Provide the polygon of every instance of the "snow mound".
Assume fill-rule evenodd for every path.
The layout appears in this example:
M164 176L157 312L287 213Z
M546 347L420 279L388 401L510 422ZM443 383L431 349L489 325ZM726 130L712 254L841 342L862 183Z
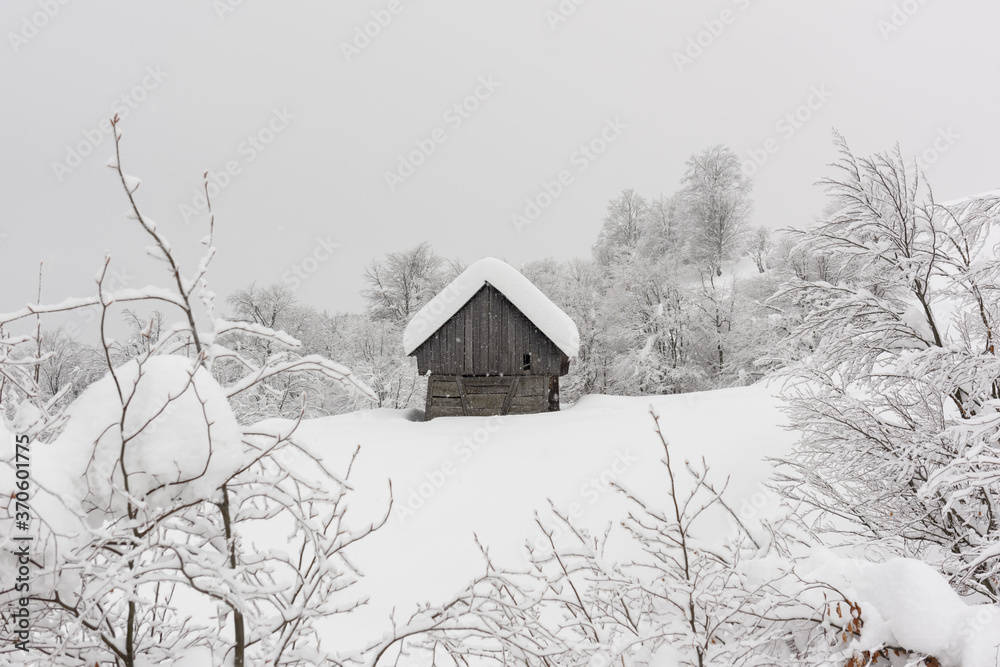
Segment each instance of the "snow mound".
M222 388L204 368L195 368L191 360L178 356L158 356L143 361L129 361L88 387L67 410L67 425L53 442L30 442L32 528L36 539L33 553L42 570L90 540L116 518L125 516L128 499L138 511L137 521L159 509L212 498L219 486L244 464L243 435ZM37 411L29 405L20 408L11 423L0 423L0 467L8 466L0 477L0 493L9 498L14 490L15 435L36 419ZM55 592L71 602L79 590L80 568L64 567L32 581L33 590ZM7 516L0 524L0 566L6 571L16 571L14 536L14 506L7 502Z
M205 369L194 369L192 360L177 356L152 357L141 364L133 360L114 370L117 381L110 374L88 387L68 410L68 422L62 434L51 444L38 443L36 477L40 485L60 495L66 503L93 516L91 521L100 522L108 511L120 516L125 513L125 488L134 499L152 509L208 498L242 464L242 433L223 390Z
M492 258L484 258L471 265L441 292L425 305L412 319L404 331L403 339L405 354L410 355L465 305L485 284L489 284L499 291L566 355L572 359L578 354L580 334L572 319L543 294L540 290L519 272L503 261Z
M995 667L1000 657L1000 612L995 605L968 605L938 572L922 561L904 558L894 558L882 563L872 563L833 556L829 553L815 555L814 562L821 563L813 573L817 578L830 584L858 603L864 623L857 650L877 650L885 646L902 646L912 651L935 657L942 667Z

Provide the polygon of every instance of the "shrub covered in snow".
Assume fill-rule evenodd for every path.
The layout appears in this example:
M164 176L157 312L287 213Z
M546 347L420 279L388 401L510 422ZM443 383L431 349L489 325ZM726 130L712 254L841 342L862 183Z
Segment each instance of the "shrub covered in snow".
M114 167L127 193L133 218L154 244L147 250L167 267L173 287L108 291L106 285L110 256L97 277L98 295L46 305L35 304L0 317L0 325L46 314L96 306L106 374L65 407L60 394L44 399L35 368L51 358L38 338L0 339L0 404L21 401L10 427L31 439L34 492L31 496L31 597L35 619L25 651L10 643L0 648L5 663L68 665L116 663L131 667L196 659L237 666L318 664L328 655L314 631L315 621L353 607L336 598L359 574L341 551L377 528L373 523L352 531L344 520L348 482L295 442L293 428L244 430L234 412L231 400L278 376L314 373L371 397L371 392L344 367L317 355L282 355L300 344L283 332L251 322L231 322L216 318L206 275L215 252L211 232L204 242L209 247L193 275L183 276L170 245L155 223L142 213L134 196L140 181L122 172L116 117ZM118 364L104 325L111 305L131 302L165 303L179 311L181 321L152 336L150 327L128 361ZM11 503L0 527L5 565L15 572L13 539L24 534ZM237 337L264 341L277 352L258 360L226 345ZM273 539L257 541L261 522L284 531L283 548L275 548ZM6 579L0 589L0 604L14 603L27 594ZM13 473L13 439L4 431L1 466ZM0 491L13 499L15 475L4 474ZM213 374L216 363L229 366L226 373Z
M141 512L156 512L179 505L218 499L219 488L244 466L242 435L224 392L205 368L195 366L193 360L178 356L161 356L129 361L89 387L66 411L67 424L55 442L39 444L36 474L39 483L57 491L64 500L74 502L92 518L93 526L126 514L130 502Z

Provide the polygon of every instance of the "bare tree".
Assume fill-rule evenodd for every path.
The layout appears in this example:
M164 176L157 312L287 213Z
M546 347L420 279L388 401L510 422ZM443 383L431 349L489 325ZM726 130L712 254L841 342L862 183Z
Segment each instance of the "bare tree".
M226 345L236 333L293 351L300 343L286 333L255 322L230 321L217 317L206 277L214 254L212 205L206 251L194 273L184 273L164 233L142 212L134 196L140 182L122 170L119 149L118 117L112 119L116 151L112 163L131 205L131 216L154 243L149 252L167 267L173 287L108 290L109 255L97 279L97 296L29 306L0 317L0 325L95 306L106 373L65 412L43 398L34 372L54 354L11 356L16 346L34 347L32 338L0 339L0 390L32 405L21 411L20 429L59 462L56 466L38 467L33 504L38 542L30 557L35 573L31 594L41 619L31 632L32 664L67 665L110 663L127 667L190 658L192 650L207 651L206 663L311 665L324 649L313 627L314 621L341 611L329 598L345 588L356 574L340 550L376 529L379 523L353 531L343 522L349 485L293 440L296 423L272 429L241 429L229 402L273 376L314 372L370 395L370 391L345 368L315 354L289 359L277 353L259 362ZM129 361L118 365L106 327L113 303L168 304L182 319L153 338L150 326L145 341ZM264 519L289 527L288 540L279 551L240 540L239 526ZM194 596L217 606L219 618L215 625L196 621L175 600ZM213 378L213 365L226 362L241 365L245 371L223 385ZM0 601L17 600L21 595L9 581L0 588ZM18 656L16 646L6 645L0 651L12 659ZM3 531L14 532L12 508ZM208 321L208 329L197 329L198 320Z
M594 247L594 256L605 265L620 254L630 254L636 249L650 213L649 203L632 188L624 190L618 198L609 201L603 226Z
M768 257L772 249L772 244L770 235L770 231L767 227L761 226L754 229L750 234L748 248L750 255L758 269L759 273L764 273L768 267Z
M738 156L730 149L722 145L717 145L691 157L687 163L687 169L683 181L685 186L681 193L697 259L703 264L708 273L721 276L723 262L732 259L736 254L743 239L752 208L750 193L753 183L742 173Z
M645 227L639 239L639 249L642 254L651 259L670 257L673 262L678 263L683 262L683 255L687 241L684 236L682 210L682 206L678 196L665 197L661 195L656 199L649 202L648 213Z
M66 329L61 327L53 331L42 332L40 348L44 361L38 364L40 388L47 400L60 395L62 401L70 401L75 398L90 384L101 376L106 370L103 365L103 355L99 350L75 339Z
M244 321L253 322L270 328L281 328L283 323L288 320L296 301L295 297L289 289L282 285L272 285L262 288L253 283L248 287L232 293L226 299L227 304L232 308L234 318Z
M429 244L425 242L409 250L391 253L380 259L373 260L364 275L366 286L361 295L368 301L369 311L373 316L392 320L401 323L406 321L443 287L445 262L433 252Z

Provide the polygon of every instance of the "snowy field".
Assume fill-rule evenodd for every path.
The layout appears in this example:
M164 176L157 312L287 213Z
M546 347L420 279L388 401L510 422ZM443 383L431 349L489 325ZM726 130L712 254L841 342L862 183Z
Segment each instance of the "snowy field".
M649 406L655 406L674 454L689 459L706 458L718 481L731 474L728 497L736 509L761 505L765 496L758 485L770 474L765 458L786 452L796 435L783 429L778 398L763 384L749 387L662 397L589 396L559 413L485 418L446 418L416 423L412 412L387 410L368 411L303 422L295 437L318 453L336 470L343 470L356 447L361 447L351 478L354 494L348 517L356 526L379 518L389 502L388 483L392 483L394 507L384 528L355 546L351 554L365 576L353 590L356 597L371 596L369 605L342 618L334 629L338 646L360 646L386 632L390 611L403 618L418 601L440 602L457 592L485 568L473 536L478 536L499 566L524 567L524 544L544 539L533 518L538 511L544 522L550 502L588 528L599 530L624 518L627 502L607 484L613 481L654 503L666 501L667 484L662 464L663 448L654 432ZM728 525L721 520L717 525L720 537Z
M486 547L497 568L522 569L528 567L527 546L547 543L535 519L552 529L552 508L574 519L576 525L597 533L611 529L609 557L622 563L638 556L618 523L628 515L629 502L609 484L619 484L654 507L665 508L669 502L662 447L653 429L650 406L658 413L673 456L693 462L704 457L716 482L728 481L726 496L729 505L749 523L778 511L778 500L762 486L773 470L767 459L787 452L799 435L785 428L778 383L761 383L748 387L657 397L588 396L559 413L487 418L443 418L423 423L416 411L376 410L302 422L295 437L336 470L345 470L353 452L360 446L351 477L353 492L349 516L356 527L384 517L392 485L393 507L383 528L351 548L350 555L365 575L348 596L353 601L368 599L365 605L322 626L323 636L341 651L362 649L386 634L392 618L404 622L420 603L439 604L451 598L486 569L476 539ZM903 644L938 656L945 667L993 667L1000 644L1000 618L991 607L961 600L938 574L921 562L899 559L876 565L818 549L799 564L802 570L859 599L868 625L857 647ZM719 513L702 523L697 538L718 544L733 533L732 519ZM653 663L667 667L675 665L676 656L662 654ZM289 428L289 422L272 421L260 426Z
M293 432L296 442L336 472L351 470L346 520L355 531L386 519L381 529L347 548L347 556L363 575L356 584L336 594L335 605L351 611L317 623L324 647L346 656L377 644L424 604L442 605L487 571L479 545L485 547L495 568L516 572L529 569L528 547L544 551L547 540L539 525L554 529L553 510L571 518L577 528L599 534L608 531L606 562L629 563L643 556L620 525L635 508L612 485L622 487L648 507L669 514L669 481L650 409L658 413L676 473L680 459L698 469L703 459L718 490L726 483L725 499L747 526L782 512L776 497L762 486L772 472L768 458L787 454L799 434L785 428L778 383L761 383L748 387L656 397L587 396L558 413L482 418L442 418L424 423L414 410L374 410L300 422ZM829 587L856 603L866 626L851 643L850 652L903 646L938 658L940 667L992 667L1000 654L1000 618L994 606L961 599L935 570L923 562L872 552L862 561L857 550L835 553L818 544L796 549L796 575L824 586L786 589L781 574L791 562L766 556L748 564L749 582L767 580L789 600L796 600L807 613L823 607ZM92 386L72 409L63 438L38 450L49 454L39 482L68 498L81 490L71 477L59 476L74 468L72 443L91 441L102 410L86 409L110 387L107 379ZM287 522L270 519L239 534L249 552L286 549ZM198 440L176 429L190 421L178 410L165 412L169 427L153 429L141 444L141 452ZM706 516L687 537L705 545L720 545L735 533L733 519L720 512ZM668 643L647 659L655 667L686 665ZM271 419L252 428L253 433L288 432L295 423ZM212 610L182 594L176 602L205 621ZM212 658L199 649L186 653L184 665L207 664ZM201 458L175 451L176 457L154 457L190 465ZM61 516L53 504L35 503L49 517ZM223 435L228 424L214 420L212 430ZM59 532L71 536L75 524L67 523ZM556 532L553 537L559 547L569 544ZM203 392L209 408L220 401ZM176 372L180 364L155 364ZM681 471L678 486L691 481ZM292 460L289 468L306 472Z

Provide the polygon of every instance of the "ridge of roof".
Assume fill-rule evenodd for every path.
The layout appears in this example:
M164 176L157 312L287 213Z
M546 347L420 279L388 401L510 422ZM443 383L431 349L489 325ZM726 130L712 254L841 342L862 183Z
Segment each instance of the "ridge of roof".
M494 258L484 258L472 264L413 316L403 333L404 353L409 356L448 321L456 313L487 283L502 294L568 357L574 358L579 350L579 332L573 320L518 271L505 262Z

